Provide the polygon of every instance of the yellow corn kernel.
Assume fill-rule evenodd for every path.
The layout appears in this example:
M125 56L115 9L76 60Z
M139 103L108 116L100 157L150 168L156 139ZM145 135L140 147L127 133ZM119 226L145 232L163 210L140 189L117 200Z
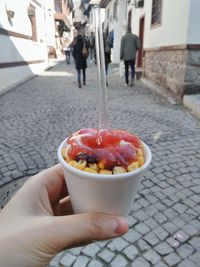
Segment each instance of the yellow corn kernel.
M83 170L85 169L87 164L86 160L80 160L74 164L74 167L78 169Z
M136 162L132 162L130 165L129 164L127 168L128 172L130 172L138 168L139 168L139 162L135 161Z
M95 163L94 163L87 164L90 166L88 167L95 171L98 172L99 170L99 168L97 164Z
M142 166L144 163L144 158L141 156L140 155L137 159L137 160L139 164L139 166Z
M83 170L86 172L94 173L97 174L98 172L91 168L87 167Z
M142 142L140 142L140 148L142 149L144 146Z
M125 168L123 167L115 166L113 169L113 174L127 173L125 172L127 172Z
M99 172L99 174L112 174L112 171L104 169L100 169Z
M64 159L67 160L69 159L68 154L68 147L63 147L61 152Z
M69 160L68 163L70 165L74 167L74 166L77 162L74 160Z
M136 150L137 156L143 156L143 152L142 149L138 149Z
M104 163L101 161L98 163L98 167L101 169L104 169L105 167Z
M61 152L63 157L65 156L66 147L63 147Z

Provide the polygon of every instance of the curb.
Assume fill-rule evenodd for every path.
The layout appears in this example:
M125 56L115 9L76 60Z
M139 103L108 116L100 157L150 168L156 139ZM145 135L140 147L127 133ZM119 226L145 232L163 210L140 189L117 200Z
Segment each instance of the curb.
M143 85L149 88L149 90L153 93L155 93L165 98L170 104L174 105L181 104L180 100L177 99L172 92L171 92L167 89L158 85L146 78L142 77L140 80Z
M190 110L193 115L195 115L199 120L200 118L200 94L196 94L192 95L185 95L183 98L183 105Z
M20 85L21 85L29 80L30 80L36 76L38 74L33 74L33 73L31 74L20 81L19 81L15 83L0 90L0 96L1 96L13 89L19 86Z
M47 71L51 69L60 62L52 62L54 63L49 63L49 65L39 73L33 73L29 75L21 80L15 83L4 88L0 90L0 97L4 94L17 87L37 76L44 71Z

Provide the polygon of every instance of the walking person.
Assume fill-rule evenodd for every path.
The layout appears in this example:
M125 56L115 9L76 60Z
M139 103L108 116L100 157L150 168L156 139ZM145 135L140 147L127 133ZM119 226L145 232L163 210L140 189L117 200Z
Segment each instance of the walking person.
M83 87L82 86L81 81L81 71L82 69L83 81L83 85L86 85L86 72L87 64L88 48L85 43L85 41L81 34L79 32L76 39L76 42L73 49L73 55L75 62L75 66L77 70L77 79L79 88Z
M121 38L120 56L120 60L122 60L124 61L125 69L125 86L129 86L128 85L132 86L134 85L135 69L135 65L136 53L137 51L140 47L140 42L138 36L132 33L131 31L131 27L128 26L126 34ZM129 65L131 69L131 81L129 85L129 82Z
M73 40L70 45L71 49L71 53L73 57L73 55L74 47L76 43L77 36L74 36ZM75 62L74 61L74 63L75 63Z
M90 62L92 62L95 58L95 38L93 32L91 32L91 34L89 38L89 44L90 58Z
M66 57L66 64L70 64L70 58L71 50L70 46L68 46L64 48L64 52Z

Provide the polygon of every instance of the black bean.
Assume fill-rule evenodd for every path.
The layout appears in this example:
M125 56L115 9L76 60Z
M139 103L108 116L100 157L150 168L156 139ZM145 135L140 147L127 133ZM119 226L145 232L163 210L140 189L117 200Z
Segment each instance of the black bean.
M88 155L87 160L88 163L97 163L98 161L98 159L96 155Z

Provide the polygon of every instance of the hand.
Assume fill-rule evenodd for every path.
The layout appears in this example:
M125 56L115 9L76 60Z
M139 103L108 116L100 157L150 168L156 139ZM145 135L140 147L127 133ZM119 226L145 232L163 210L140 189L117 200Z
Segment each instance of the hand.
M121 235L127 232L128 228L127 220L121 217L100 213L86 213L74 215L72 209L65 182L62 168L59 164L38 174L29 179L8 203L0 213L0 267L46 267L48 263L56 254L64 249L79 245L87 244L95 240L103 240Z

